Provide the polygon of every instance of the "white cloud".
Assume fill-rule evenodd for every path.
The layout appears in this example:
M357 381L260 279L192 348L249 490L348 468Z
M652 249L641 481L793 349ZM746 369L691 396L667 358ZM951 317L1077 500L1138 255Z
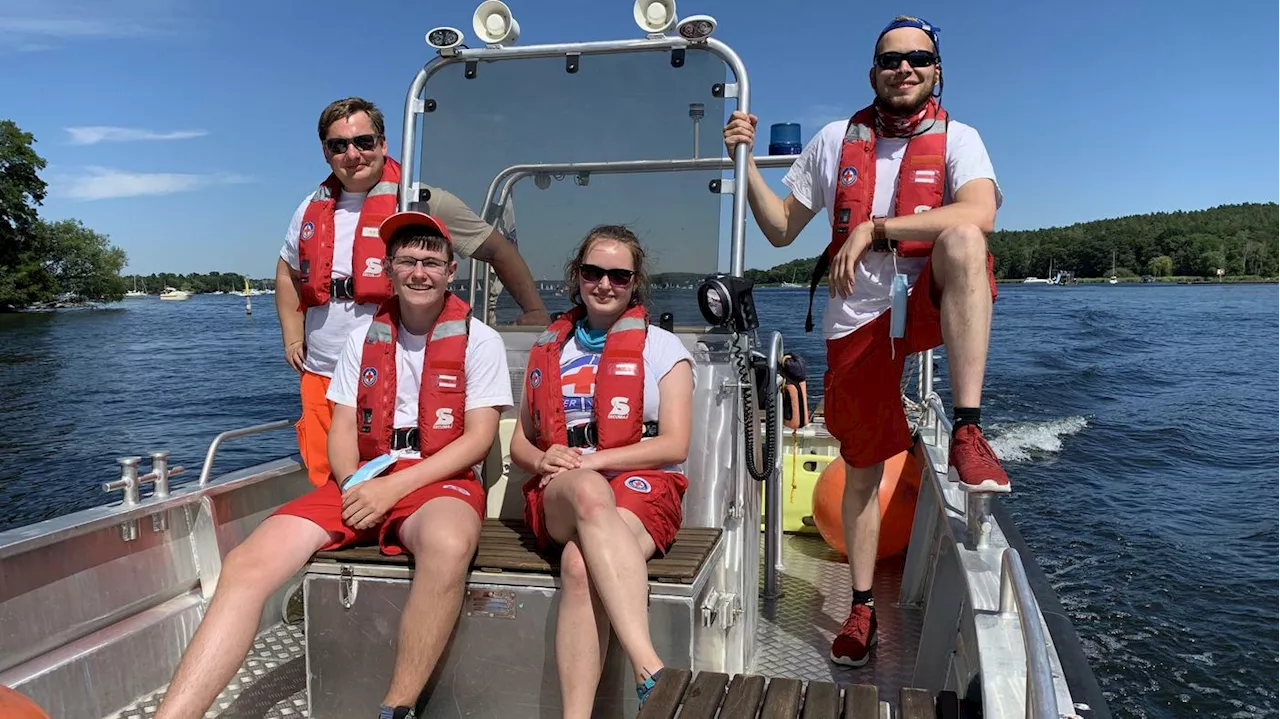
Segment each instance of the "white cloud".
M0 51L31 52L53 50L61 41L91 38L132 38L170 32L175 25L175 11L187 0L42 0L34 3L27 0L0 0Z
M231 173L139 173L94 166L85 169L88 174L63 178L52 183L58 194L71 199L84 201L146 196L157 196L192 191L212 186L253 182L255 178Z
M121 19L92 19L48 17L22 17L0 16L0 33L16 35L39 36L54 38L97 37L127 37L147 34L151 31L145 23L131 22Z
M106 126L85 126L64 128L71 136L70 145L90 145L102 142L118 142L156 140L175 140L195 138L204 136L208 134L208 130L188 130L168 132L158 132L146 129Z

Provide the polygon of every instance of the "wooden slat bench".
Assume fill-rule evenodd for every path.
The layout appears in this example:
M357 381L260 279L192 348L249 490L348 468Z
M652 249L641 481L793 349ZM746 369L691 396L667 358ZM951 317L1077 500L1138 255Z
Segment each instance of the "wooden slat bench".
M751 675L736 675L732 679L724 673L701 672L695 677L687 670L669 668L664 670L637 719L673 719L679 711L680 719L842 719L879 719L881 714L877 687L866 685L839 686L830 682L812 681L805 683L797 679ZM897 715L903 719L956 719L960 716L957 694L948 691L940 692L936 699L926 690L903 688L900 693L900 708Z
M544 556L537 551L533 533L522 520L502 519L486 519L483 524L477 553L472 562L472 569L493 572L520 572L559 575L559 555ZM692 584L699 568L706 561L722 532L721 528L681 528L667 556L648 561L650 580L670 583ZM413 558L407 554L391 556L382 554L376 544L316 553L312 561L331 563L413 566Z

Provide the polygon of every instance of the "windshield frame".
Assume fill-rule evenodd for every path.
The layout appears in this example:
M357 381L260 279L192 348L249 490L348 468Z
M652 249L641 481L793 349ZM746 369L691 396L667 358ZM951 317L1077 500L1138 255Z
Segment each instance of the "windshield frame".
M736 82L718 84L716 90L724 100L736 100L736 110L749 112L750 87L746 68L738 54L726 44L714 38L693 43L680 37L661 36L641 39L548 44L525 46L456 49L439 53L417 72L407 92L404 110L400 161L402 168L397 201L399 211L409 210L425 184L415 181L419 118L428 111L423 96L429 80L447 66L462 64L472 67L481 62L487 63L559 57L578 59L583 56L668 51L675 55L689 50L706 51L720 58ZM647 169L618 169L614 172L726 169L732 167L731 190L720 190L732 194L729 274L742 277L745 266L745 234L748 146L741 144L735 148L731 164L726 158L682 159L600 163L562 163L561 167L599 166L602 173L605 165L628 165L637 162L658 165ZM494 205L493 194L507 168L494 179L482 210L483 218L491 224L500 214L501 202ZM472 260L470 285L470 301L488 321L487 302L477 303L476 281L478 261ZM502 183L502 197L508 196L511 186L520 176ZM485 270L486 298L491 273ZM701 163L678 169L675 165Z

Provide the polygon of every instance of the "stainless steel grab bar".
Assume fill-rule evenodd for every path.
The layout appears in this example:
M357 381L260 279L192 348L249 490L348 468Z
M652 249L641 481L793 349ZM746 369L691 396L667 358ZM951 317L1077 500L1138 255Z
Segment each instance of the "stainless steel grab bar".
M1018 617L1026 658L1026 716L1030 719L1055 719L1059 716L1047 643L1037 602L1030 586L1021 560L1016 550L1007 547L1002 554L1001 563L1000 601L999 612L1004 617Z
M222 444L228 439L291 427L295 424L295 420L279 420L273 422L237 429L225 431L216 436L210 445L203 464L199 478L198 485L203 487L207 485L213 467L215 455Z
M772 600L781 597L778 575L781 554L783 513L780 464L782 459L782 452L779 446L775 465L769 468L770 476L766 481L764 518L765 526L765 572L763 598ZM778 380L780 362L784 351L783 338L779 331L772 333L768 359L767 385L764 389L773 395L772 402L780 403ZM775 435L781 438L782 412L780 405L775 412ZM753 423L745 429L749 432L758 432L758 423ZM767 456L767 448L761 444L761 458ZM745 408L746 412L750 412L752 408Z

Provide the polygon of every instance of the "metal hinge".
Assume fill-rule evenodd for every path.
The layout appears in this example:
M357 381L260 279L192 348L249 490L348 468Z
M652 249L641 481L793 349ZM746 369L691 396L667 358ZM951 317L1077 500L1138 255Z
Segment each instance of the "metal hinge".
M354 572L352 567L348 565L344 565L340 570L339 589L339 599L344 609L351 609L355 601L358 589L358 584L354 577Z
M741 598L735 593L727 593L720 596L720 605L718 612L720 621L719 625L721 629L726 631L734 625L743 612Z
M712 589L705 597L700 607L701 613L701 623L703 627L710 627L714 625L719 613L719 603L721 595L718 591Z

